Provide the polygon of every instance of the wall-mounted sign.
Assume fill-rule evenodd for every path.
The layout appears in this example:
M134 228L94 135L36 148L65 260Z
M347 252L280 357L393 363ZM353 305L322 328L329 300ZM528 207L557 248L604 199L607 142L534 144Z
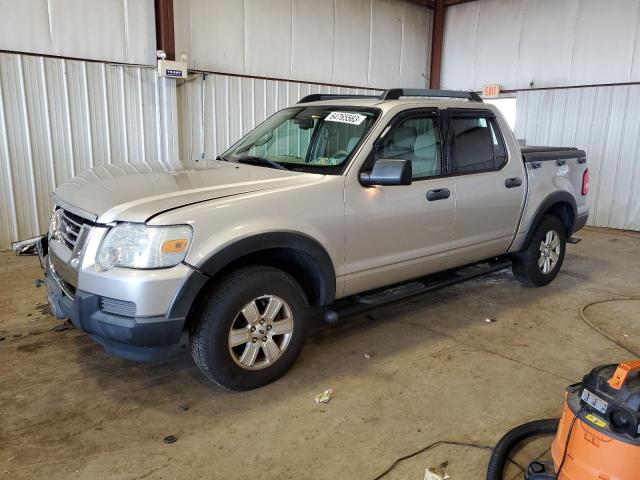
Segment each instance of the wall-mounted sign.
M187 78L187 66L186 62L180 62L162 59L158 60L158 74L163 77L178 78Z
M499 96L500 94L500 85L498 84L487 84L489 85L484 85L483 90L483 97L486 98L495 98Z

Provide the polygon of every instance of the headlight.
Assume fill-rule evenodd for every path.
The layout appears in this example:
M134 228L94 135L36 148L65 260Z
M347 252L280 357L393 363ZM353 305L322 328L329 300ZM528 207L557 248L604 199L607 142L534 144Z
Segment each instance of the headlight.
M123 267L143 269L165 268L177 265L185 258L192 238L192 230L190 226L184 225L161 227L148 227L142 224L122 223L112 228L104 238L98 251L96 260L99 266L106 270L116 267Z

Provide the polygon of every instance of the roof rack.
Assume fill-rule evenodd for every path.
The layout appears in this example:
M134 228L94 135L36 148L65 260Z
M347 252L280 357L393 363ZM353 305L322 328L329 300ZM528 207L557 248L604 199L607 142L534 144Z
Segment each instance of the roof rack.
M297 103L306 103L327 100L357 99L377 99L381 97L375 95L367 95L345 94L310 94L300 99Z
M439 89L407 89L395 88L386 90L380 95L335 94L311 94L301 98L297 103L299 104L327 100L358 99L396 100L405 97L420 97L443 98L452 98L465 99L476 102L483 102L482 98L476 93L472 91L438 90Z
M423 97L446 98L453 98L466 99L470 101L483 102L482 98L477 93L470 91L440 90L434 89L404 89L397 88L386 90L379 98L383 100L396 100L402 97Z

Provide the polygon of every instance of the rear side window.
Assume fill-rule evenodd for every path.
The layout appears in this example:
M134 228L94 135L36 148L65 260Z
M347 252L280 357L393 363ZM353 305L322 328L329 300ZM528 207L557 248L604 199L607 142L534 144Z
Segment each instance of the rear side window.
M468 116L460 117L452 116L449 123L451 131L451 169L454 174L481 172L501 169L506 162L506 150L494 118L479 116Z

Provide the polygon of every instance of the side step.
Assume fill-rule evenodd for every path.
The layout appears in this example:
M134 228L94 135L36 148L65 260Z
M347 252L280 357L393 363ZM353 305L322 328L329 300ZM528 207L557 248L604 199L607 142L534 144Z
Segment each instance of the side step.
M511 267L511 261L506 258L499 258L491 261L474 264L449 271L447 275L438 274L407 283L394 286L384 290L362 295L357 295L345 301L339 301L330 308L324 311L323 319L329 323L336 323L340 318L361 313L376 307L422 294L448 286L466 281Z

